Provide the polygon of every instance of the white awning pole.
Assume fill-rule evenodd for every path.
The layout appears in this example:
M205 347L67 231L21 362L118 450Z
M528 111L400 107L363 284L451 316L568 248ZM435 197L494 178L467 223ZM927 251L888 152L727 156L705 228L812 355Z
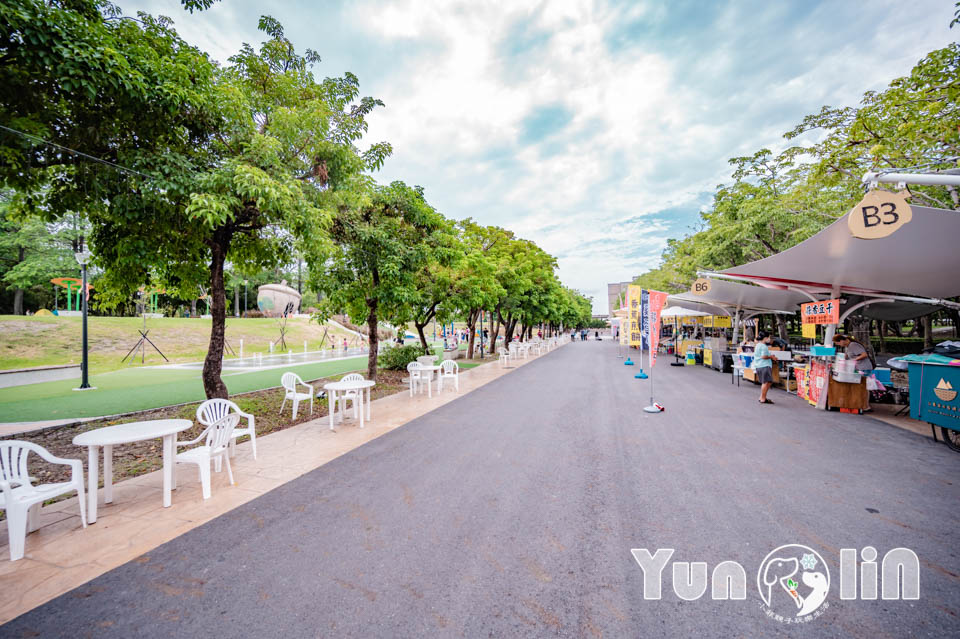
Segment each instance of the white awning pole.
M960 174L931 173L921 174L897 173L888 173L866 172L862 179L863 183L869 185L875 185L879 183L905 184L936 186L953 186L960 187Z

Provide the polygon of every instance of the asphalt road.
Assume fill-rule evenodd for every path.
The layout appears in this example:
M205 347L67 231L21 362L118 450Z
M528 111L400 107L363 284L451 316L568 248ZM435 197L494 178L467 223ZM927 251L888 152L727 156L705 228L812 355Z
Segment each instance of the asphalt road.
M0 636L223 637L521 637L780 636L940 637L960 634L960 560L957 555L960 455L919 436L865 417L822 412L780 392L771 393L775 406L758 405L754 386L732 387L729 377L700 367L672 368L662 358L655 370L657 399L667 407L663 414L644 414L649 386L618 358L616 344L591 342L570 344L191 532L1 627ZM755 575L768 551L791 542L810 546L824 557L834 580L822 615L798 628L764 616ZM839 549L869 546L883 555L894 547L910 547L920 559L920 600L839 600ZM671 565L664 570L662 600L644 600L643 574L631 555L631 548L674 548L672 561L707 562L709 570L724 559L741 563L747 574L746 600L681 599L674 593Z

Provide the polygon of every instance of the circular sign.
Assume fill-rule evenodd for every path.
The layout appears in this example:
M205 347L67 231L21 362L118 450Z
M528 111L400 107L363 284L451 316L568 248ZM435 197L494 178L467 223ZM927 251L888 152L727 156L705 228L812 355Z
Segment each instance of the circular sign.
M879 239L891 235L912 219L912 210L906 199L909 195L908 190L895 193L883 190L871 190L865 196L848 214L848 228L853 236L862 239Z
M709 279L703 278L698 278L692 285L691 292L696 295L703 295L707 293L711 290L711 283Z

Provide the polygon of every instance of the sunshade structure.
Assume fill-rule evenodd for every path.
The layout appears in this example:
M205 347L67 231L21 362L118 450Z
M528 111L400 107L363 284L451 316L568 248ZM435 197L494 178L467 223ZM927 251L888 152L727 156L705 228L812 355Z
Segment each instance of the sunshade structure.
M674 306L664 309L661 313L661 318L667 319L689 317L702 317L711 315L716 313L711 313L694 310L678 306Z
M717 315L732 315L739 310L751 315L766 313L792 313L797 311L801 303L811 300L808 296L798 292L745 284L713 278L709 291L699 294L688 292L668 296L668 304Z
M932 312L942 305L960 307L944 298L960 296L960 211L911 206L912 220L887 237L868 240L854 237L849 230L846 214L818 234L779 254L723 271L704 275L758 283L804 294L808 301L842 296L847 298L843 317L862 307L865 315L881 319L908 319Z

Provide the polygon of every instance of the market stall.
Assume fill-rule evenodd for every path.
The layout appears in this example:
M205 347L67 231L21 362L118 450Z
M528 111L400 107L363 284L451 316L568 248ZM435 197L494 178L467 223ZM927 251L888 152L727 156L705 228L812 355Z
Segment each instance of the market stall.
M809 366L797 376L798 384L817 407L859 410L866 405L865 380L854 381L843 361L831 347L836 328L855 313L864 317L903 320L922 316L945 306L960 308L960 304L945 299L960 296L960 251L956 245L960 234L960 212L912 206L901 210L901 220L885 232L872 229L865 233L858 217L875 226L885 224L872 211L856 207L818 234L779 254L716 273L700 273L711 281L748 282L803 296L803 304L816 307L816 314L823 314L832 303L830 320L824 323L823 350L811 354Z

